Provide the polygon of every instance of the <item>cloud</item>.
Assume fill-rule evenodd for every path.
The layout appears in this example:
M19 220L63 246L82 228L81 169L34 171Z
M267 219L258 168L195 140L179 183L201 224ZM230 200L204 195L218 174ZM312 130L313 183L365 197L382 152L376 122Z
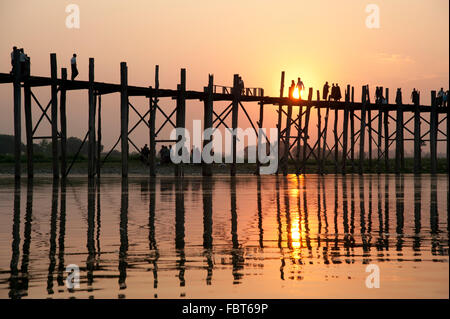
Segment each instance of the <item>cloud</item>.
M414 59L409 56L403 55L401 54L377 53L374 60L380 63L397 64L411 64L415 63Z

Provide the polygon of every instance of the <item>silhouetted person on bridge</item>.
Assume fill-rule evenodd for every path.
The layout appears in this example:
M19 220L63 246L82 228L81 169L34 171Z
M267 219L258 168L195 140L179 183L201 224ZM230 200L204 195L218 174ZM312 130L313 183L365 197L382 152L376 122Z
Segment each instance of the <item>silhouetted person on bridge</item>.
M341 90L338 84L337 83L335 88L336 92L335 101L340 101L341 97L342 99Z
M298 77L298 79L297 86L299 91L299 95L300 95L300 91L301 91L305 89L304 83L302 82L300 77Z
M382 88L377 86L375 92L375 103L377 104L381 104L382 102Z
M326 82L323 87L323 98L324 100L328 100L328 96L330 85L329 87L328 82Z
M244 80L243 82L242 77L239 76L239 91L241 95L245 95L244 88Z
M436 104L439 108L440 107L443 105L443 101L444 99L445 93L443 89L444 88L441 88L438 93L437 96L436 100Z
M77 64L76 59L77 55L74 53L72 58L71 59L71 80L74 80L77 76L79 73L77 68Z
M402 93L400 88L397 88L395 103L399 105L402 104Z
M15 72L14 71L15 63L14 57L14 53L17 49L16 45L15 47L14 45L13 50L11 53L11 62L12 68L11 73Z
M419 104L419 96L420 96L418 91L414 88L411 94L411 97L413 104Z
M443 98L443 106L448 107L448 102L450 97L449 96L449 90L447 90Z
M296 85L295 86L295 82L293 79L291 82L291 86L289 88L289 99L293 99L293 95Z

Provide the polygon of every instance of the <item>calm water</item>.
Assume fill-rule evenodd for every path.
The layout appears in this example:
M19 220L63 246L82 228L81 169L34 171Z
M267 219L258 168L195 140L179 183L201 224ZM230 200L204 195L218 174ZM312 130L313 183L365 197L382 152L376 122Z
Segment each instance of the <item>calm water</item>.
M201 178L186 177L180 182L171 177L160 177L154 181L136 177L123 181L119 178L103 177L100 185L88 183L85 178L72 178L64 185L45 178L36 178L33 184L23 180L20 185L8 178L0 178L0 298L322 298L372 298L449 297L448 175L415 177L410 175L396 177L392 175L338 176L307 175L299 177L253 176ZM70 263L80 266L80 288L70 292L65 286L66 268ZM380 270L380 288L368 289L365 285L367 264L377 264Z

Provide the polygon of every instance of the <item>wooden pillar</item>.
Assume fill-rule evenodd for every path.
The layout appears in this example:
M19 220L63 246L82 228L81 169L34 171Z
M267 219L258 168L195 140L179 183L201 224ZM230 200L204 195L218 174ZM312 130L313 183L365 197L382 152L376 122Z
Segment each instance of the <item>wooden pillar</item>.
M449 105L450 101L447 101L446 110L447 111L446 118L447 129L446 133L447 145L447 172L449 172L450 170L450 137L449 139L450 133L450 120L449 122L450 109ZM450 192L448 192L448 197L449 195L450 197ZM450 199L449 197L448 198Z
M381 172L381 168L382 146L383 136L382 134L383 130L383 105L381 101L378 101L378 108L379 106L378 115L378 124L377 153L377 173L380 174ZM388 107L386 106L384 106L384 107Z
M418 175L421 171L421 126L420 109L419 104L420 106L420 101L418 98L414 103L414 173Z
M351 92L351 99L350 120L350 138L351 150L350 154L351 162L351 168L353 174L355 171L355 136L354 117L355 119L354 112L354 88L352 85Z
M299 109L298 118L298 123L297 138L297 142L296 161L296 175L299 175L300 173L300 152L302 136L303 132L302 123L303 108L304 107L300 106L297 108Z
M185 102L186 80L186 70L181 68L180 75L180 83L177 87L178 91L177 103L176 108L176 128L185 128ZM175 165L175 176L184 176L183 167L183 163ZM179 136L178 141L182 138Z
M61 74L62 82L60 86L60 111L61 141L61 176L64 177L66 176L67 168L67 128L66 105L66 88L67 72L67 68L61 68Z
M339 156L339 146L338 127L338 120L339 122L338 115L339 111L337 107L335 108L334 117L334 126L333 130L335 143L334 155L335 167L335 174L337 174L339 170L339 166L338 162ZM347 99L347 93L345 93L345 99Z
M271 147L271 145L268 145L266 140L261 131L262 130L259 130L258 135L257 157L257 161L256 174L258 177L260 174L260 161L259 156L260 148L264 145L265 148L263 152L266 154L267 147ZM258 128L261 129L263 126L264 106L264 103L262 99L259 103L260 109L259 115ZM264 96L264 90L262 88L261 96Z
M306 154L308 147L308 140L309 136L308 135L308 131L310 115L311 108L310 103L308 103L307 108L306 106L305 122L303 138L303 157L302 161L303 161L302 169L302 173L305 174L306 172ZM308 98L308 102L312 101L313 88L309 88Z
M365 138L366 116L366 108L367 94L368 86L363 86L362 89L362 102L360 118L360 136L359 163L359 167L358 167L360 176L362 173L363 175L364 168L364 164Z
M347 85L347 88L345 94L344 118L343 125L343 139L342 160L342 174L346 174L347 153L348 151L348 131L349 113L350 91L350 85Z
M431 170L431 174L436 174L437 172L437 140L438 122L438 118L436 100L436 91L432 90L434 91L431 91L431 101L430 124L430 150Z
M317 127L318 131L317 142L317 160L318 170L318 174L322 174L321 157L321 141L322 137L321 118L321 110L319 106L317 106L317 116L318 122Z
M13 71L13 80L14 102L14 147L15 169L15 179L20 178L21 174L21 166L20 162L21 152L21 72L20 55L17 49L13 53L14 62Z
M96 114L95 105L94 80L94 59L89 57L89 84L88 95L89 107L88 130L88 177L91 178L95 176L95 142L96 138L95 133L95 112Z
M26 136L27 146L26 144L27 156L27 174L28 178L33 178L34 173L33 160L33 136L32 129L33 131L32 122L31 99L31 89L28 80L25 80L24 85L24 108L25 118Z
M368 89L366 90L367 96L367 105L368 103L367 112L367 118L368 138L368 162L369 172L373 171L372 170L372 118L371 114L370 97L370 90Z
M57 90L58 92L57 83L57 65L56 54L52 53L50 56L51 72L51 117L52 123L51 127L52 139L52 156L53 178L59 178L58 151L58 111Z
M204 130L211 129L213 128L213 91L214 83L213 75L210 74L208 78L208 86L204 88L205 99L204 100ZM212 176L212 169L211 164L204 163L202 159L202 176ZM213 139L212 137L208 139L204 138L203 143L203 147L210 143Z
M102 138L101 118L102 94L98 94L98 108L97 112L98 112L97 139L97 144L96 165L96 173L98 178L100 178L101 164L101 154L102 146L101 148Z
M122 172L122 177L128 177L128 157L129 153L128 132L129 117L128 94L128 73L127 66L126 62L121 62L120 66L121 82L121 144L121 150Z
M156 167L155 163L156 157L156 141L155 143L156 137L155 133L156 119L156 113L157 105L159 101L158 95L159 87L159 65L155 65L155 88L153 96L150 96L149 101L150 114L149 117L149 143L150 147L149 162L149 173L152 177L156 176Z
M232 92L233 96L232 109L232 127L233 131L232 142L232 161L230 171L230 176L236 176L236 155L237 157L236 151L237 141L235 131L237 129L238 121L239 99L241 92L239 85L239 75L235 73L233 80L233 87Z
M281 103L278 108L278 117L277 128L278 132L277 143L277 147L279 148L281 140L281 130L282 114L283 106ZM281 74L280 94L280 98L284 97L283 96L284 90L285 77L285 73L283 70ZM279 154L277 154L278 162L279 162L277 167L280 167L280 163L279 158L280 158ZM277 168L276 174L278 174L278 170Z
M292 107L293 107L291 103L288 104L286 121L285 134L284 146L283 163L283 174L285 177L288 173L288 168L290 149L289 151L290 145L290 135L291 125L292 111ZM289 92L289 97L291 97L293 92Z
M325 162L326 148L327 142L326 144L327 139L327 135L328 121L330 108L328 107L326 108L325 121L324 128L322 136L323 136L323 145L322 149L321 166L321 173L322 175L325 171L324 166L325 168ZM319 96L319 91L317 91L317 92Z
M385 143L384 148L385 170L386 174L390 171L389 158L389 142L390 144L389 137L389 111L387 107L386 107L384 111L384 145ZM389 91L386 87L385 96L387 103L389 103Z
M395 170L397 174L404 171L404 167L404 128L403 111L402 98L402 94L400 90L397 90L396 101L397 108L396 113L396 159Z

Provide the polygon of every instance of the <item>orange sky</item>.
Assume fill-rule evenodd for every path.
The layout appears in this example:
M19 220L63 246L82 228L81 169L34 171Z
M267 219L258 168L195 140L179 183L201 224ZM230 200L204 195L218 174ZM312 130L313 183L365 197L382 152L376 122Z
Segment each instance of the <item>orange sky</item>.
M174 89L179 80L179 68L187 68L187 89L200 90L207 84L208 73L214 73L216 84L231 85L234 72L241 74L247 86L264 87L266 95L279 95L280 71L285 70L287 82L301 75L306 87L320 89L325 81L355 85L355 98L360 99L361 84L370 84L373 96L374 86L379 85L390 88L392 100L396 87L402 87L406 99L413 86L422 91L422 104L430 104L430 89L449 88L449 4L447 0L343 1L270 1L266 0L230 1L148 1L88 0L56 1L52 0L28 1L1 0L0 5L0 72L10 72L10 55L13 44L23 48L32 58L32 74L49 76L49 52L57 53L59 67L70 67L69 61L73 51L78 53L79 79L87 79L88 57L95 57L95 76L98 81L119 83L119 62L127 61L129 68L129 84L147 86L153 84L155 63L160 65L161 87ZM84 136L87 129L87 92L70 92L68 99L69 135ZM103 98L103 126L105 147L111 146L119 135L119 96L116 94ZM0 85L1 109L0 134L13 134L12 85ZM368 3L379 4L381 28L368 30L365 25L367 14L364 9ZM65 8L70 2L80 6L80 29L67 29ZM188 102L187 123L203 117L201 103ZM143 127L132 137L139 145L147 142L149 133ZM44 105L49 101L49 88L35 90ZM146 99L134 98L130 101L142 110L149 108ZM266 111L266 128L274 125L276 116L274 112ZM256 116L257 108L248 103L249 113ZM40 135L48 135L48 125L44 125ZM241 115L240 126L247 127L248 123ZM173 100L161 104L168 107L174 105ZM137 117L130 115L130 127Z

